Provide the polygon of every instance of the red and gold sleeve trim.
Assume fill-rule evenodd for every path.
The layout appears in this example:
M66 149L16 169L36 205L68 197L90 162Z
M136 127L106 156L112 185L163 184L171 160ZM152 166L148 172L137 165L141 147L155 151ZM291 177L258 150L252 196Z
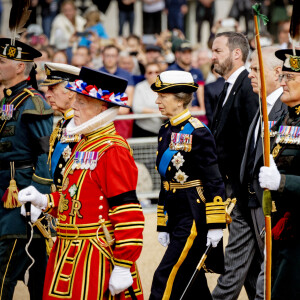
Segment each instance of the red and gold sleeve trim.
M207 224L214 224L218 223L225 224L226 222L226 218L225 205L222 199L223 198L219 196L215 196L213 200L213 202L206 202L206 218Z
M114 208L115 209L109 210L109 216L114 215L121 213L127 212L138 211L142 211L140 204L130 204L126 205L122 205Z
M142 246L143 244L143 240L141 239L123 239L125 240L120 240L116 241L115 248L125 247L130 246Z
M125 222L123 223L119 223L115 225L115 230L119 230L136 229L143 229L144 227L144 222Z
M132 261L117 259L116 257L114 260L115 265L117 265L123 267L129 268L131 267L133 263Z
M143 214L142 209L139 203L130 203L118 206L114 206L110 209L109 214L109 218L114 227L114 233L115 243L113 253L114 251L114 257L116 261L132 262L137 260L141 252L143 244L143 238L144 218ZM130 267L131 263L128 267Z

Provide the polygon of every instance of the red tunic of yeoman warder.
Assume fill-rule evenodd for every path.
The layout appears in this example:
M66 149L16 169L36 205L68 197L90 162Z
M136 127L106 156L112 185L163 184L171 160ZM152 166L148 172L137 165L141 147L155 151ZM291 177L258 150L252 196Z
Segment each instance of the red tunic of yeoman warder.
M48 195L48 206L46 211L58 218L59 222L57 226L57 239L52 249L47 267L43 299L86 299L90 300L97 299L131 299L127 290L116 296L111 296L108 287L110 275L114 265L129 267L134 280L133 288L138 299L143 299L142 287L135 263L142 251L142 234L144 226L144 218L141 207L136 197L137 169L127 143L124 139L116 134L114 124L110 123L109 125L83 137L74 149L66 166L62 186L62 193L56 192ZM98 161L95 169L81 169L76 162L76 151L88 156L93 151L98 153ZM116 242L110 248L104 245L105 237L102 229L99 225L99 219L104 219L107 228ZM78 166L73 171L72 166Z

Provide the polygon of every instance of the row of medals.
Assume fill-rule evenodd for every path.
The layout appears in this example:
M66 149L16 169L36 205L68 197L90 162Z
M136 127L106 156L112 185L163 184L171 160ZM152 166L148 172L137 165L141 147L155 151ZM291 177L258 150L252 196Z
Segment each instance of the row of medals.
M276 144L295 144L299 145L300 143L300 127L294 126L280 126L279 131L272 132L270 133L270 137L276 137L276 141L275 139Z
M96 168L98 159L98 152L91 151L89 152L83 152L79 151L81 152L76 152L73 164L72 166L72 170L77 169L88 169L93 170Z
M81 169L88 169L93 170L96 168L98 159L98 152L90 151L91 152L77 151L75 154L74 162L73 163L71 168L72 172L76 169L78 170ZM62 189L63 191L68 187L69 183L69 179L67 176L63 183Z
M69 143L76 142L76 143L80 141L81 137L82 136L77 134L73 135L68 135L66 131L66 128L61 129L61 127L59 131L59 135L58 139L59 138L61 143ZM62 135L60 138L60 133L62 130Z
M8 104L6 105L2 105L1 114L1 115L0 119L3 120L10 120L12 118L14 109L14 105L12 104Z
M272 131L271 128L278 122L276 121L269 121L270 137L276 137L275 143L278 144L295 144L299 145L300 143L300 127L296 126L286 126L282 125L280 126L278 131ZM263 130L261 134L261 135L263 139Z

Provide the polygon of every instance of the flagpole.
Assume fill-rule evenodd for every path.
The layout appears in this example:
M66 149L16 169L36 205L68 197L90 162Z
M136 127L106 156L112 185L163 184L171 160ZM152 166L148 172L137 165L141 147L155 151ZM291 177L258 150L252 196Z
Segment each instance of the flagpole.
M253 6L254 13L255 33L259 65L261 85L261 99L262 107L263 127L264 159L264 165L268 167L270 166L270 137L268 121L268 117L266 97L266 89L264 72L264 68L260 43L259 30L258 17L266 16L261 15L259 11L260 6L261 5L257 4ZM272 256L272 243L271 220L271 196L269 190L265 189L263 196L263 209L265 217L265 247L266 251L265 260L265 300L271 300L271 278Z

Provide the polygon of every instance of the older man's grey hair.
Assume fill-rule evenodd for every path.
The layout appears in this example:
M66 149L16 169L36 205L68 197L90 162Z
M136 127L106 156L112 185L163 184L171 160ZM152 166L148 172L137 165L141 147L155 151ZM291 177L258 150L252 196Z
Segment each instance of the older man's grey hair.
M22 63L25 65L24 72L24 76L27 77L29 76L31 71L35 64L34 62L29 62L19 61L13 60L14 64L16 65Z
M15 65L22 63L25 65L24 72L24 76L28 77L29 76L32 69L34 65L34 62L28 62L20 61L22 62L14 60L13 61Z
M69 90L65 88L69 82L67 81L63 81L60 83L59 84L64 88L63 91L64 94L68 92ZM74 93L74 98L76 94L77 93Z
M282 60L281 60L275 56L275 52L278 50L280 50L281 49L275 46L266 46L268 47L263 47L261 48L263 59L264 67L269 68L267 69L272 70L276 68L277 67L282 67L283 63ZM258 50L255 50L251 55L250 61L251 59L251 61L258 56L257 51Z
M34 66L34 62L23 62L25 65L24 74L25 76L29 76L31 71Z

